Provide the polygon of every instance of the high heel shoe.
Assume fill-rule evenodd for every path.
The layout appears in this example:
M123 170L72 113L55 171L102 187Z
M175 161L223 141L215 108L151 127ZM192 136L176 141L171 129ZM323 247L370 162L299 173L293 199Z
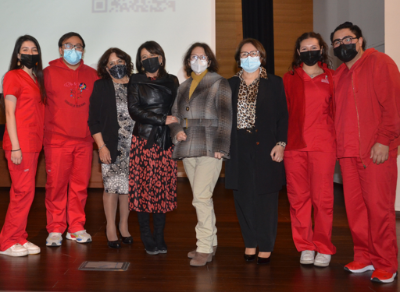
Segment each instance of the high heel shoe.
M107 243L110 248L118 249L122 247L121 246L119 240L113 241L109 241L107 235L107 231L105 231L106 239L107 239Z
M244 254L244 258L246 262L254 261L256 257L255 253L254 255L250 255Z
M257 264L266 264L270 263L271 256L270 254L270 257L267 258L257 257Z
M132 236L126 237L122 236L122 234L120 230L119 231L121 238L122 243L127 244L133 244L133 238Z

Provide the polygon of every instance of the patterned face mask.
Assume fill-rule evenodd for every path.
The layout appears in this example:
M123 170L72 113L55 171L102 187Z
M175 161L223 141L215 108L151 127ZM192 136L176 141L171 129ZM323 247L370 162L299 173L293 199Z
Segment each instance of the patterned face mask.
M121 79L127 75L127 69L126 65L116 65L109 69L109 72L112 77L116 79Z

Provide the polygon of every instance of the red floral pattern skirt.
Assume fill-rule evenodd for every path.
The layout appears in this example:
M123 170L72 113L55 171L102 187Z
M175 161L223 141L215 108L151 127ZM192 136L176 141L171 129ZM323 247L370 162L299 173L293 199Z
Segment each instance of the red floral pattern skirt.
M166 150L164 150L155 144L149 149L144 148L147 142L145 139L132 135L132 141L130 153L129 178L129 209L137 212L158 213L165 213L176 209L177 205L177 196L176 192L177 178L177 162L172 159L173 146Z

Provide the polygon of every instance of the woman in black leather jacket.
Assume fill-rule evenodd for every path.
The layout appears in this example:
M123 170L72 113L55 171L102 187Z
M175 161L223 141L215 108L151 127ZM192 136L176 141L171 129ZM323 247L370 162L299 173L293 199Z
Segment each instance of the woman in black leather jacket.
M173 145L170 136L168 124L178 122L176 118L170 115L171 109L174 102L179 84L177 77L169 74L165 70L165 57L164 52L160 45L153 41L147 41L138 48L136 59L136 67L139 73L131 76L128 88L128 107L130 115L136 123L133 132L130 156L130 179L129 186L130 208L138 213L138 219L140 226L141 238L147 253L152 255L168 252L164 239L165 213L175 209L177 205L176 196L177 167L176 161L172 160ZM151 231L149 221L149 214L153 212L154 236Z

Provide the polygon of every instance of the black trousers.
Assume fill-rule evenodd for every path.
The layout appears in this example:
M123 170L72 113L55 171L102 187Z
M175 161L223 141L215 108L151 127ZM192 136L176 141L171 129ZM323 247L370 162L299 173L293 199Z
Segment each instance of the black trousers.
M255 151L256 143L254 135L243 130L238 130L238 143L240 156L239 159L239 175L238 190L233 191L236 211L245 245L248 248L254 248L259 247L259 251L264 252L269 252L273 251L277 232L278 212L278 202L279 192L270 193L266 189L264 194L256 194L255 167L255 159L256 161Z

